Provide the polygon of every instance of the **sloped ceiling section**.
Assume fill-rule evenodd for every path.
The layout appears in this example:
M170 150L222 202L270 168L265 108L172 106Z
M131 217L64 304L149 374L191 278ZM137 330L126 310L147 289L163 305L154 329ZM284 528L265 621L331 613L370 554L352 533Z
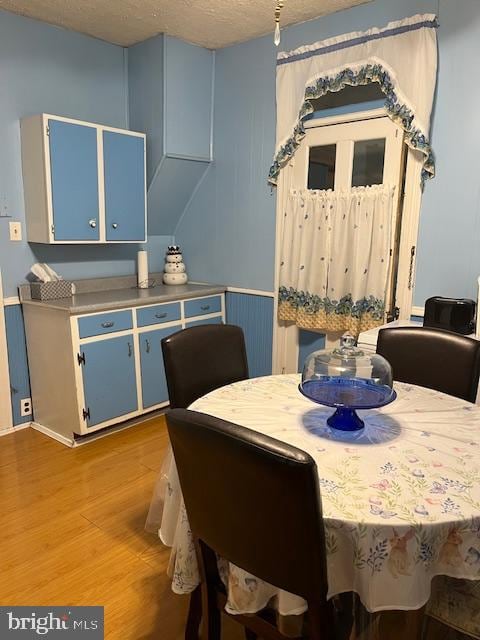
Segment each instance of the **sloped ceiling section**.
M147 206L149 235L173 235L177 225L191 197L209 166L211 159L210 139L212 113L211 104L213 88L213 74L214 54L210 51L167 36L160 35L130 48L128 57L129 89L129 125L131 129L145 132L147 136ZM196 98L193 106L192 93ZM200 109L201 102L205 109Z
M274 0L34 0L0 0L0 8L93 36L123 46L130 46L162 32L208 48L217 49L273 32ZM331 13L365 3L372 0L286 0L282 13L282 26L303 22Z

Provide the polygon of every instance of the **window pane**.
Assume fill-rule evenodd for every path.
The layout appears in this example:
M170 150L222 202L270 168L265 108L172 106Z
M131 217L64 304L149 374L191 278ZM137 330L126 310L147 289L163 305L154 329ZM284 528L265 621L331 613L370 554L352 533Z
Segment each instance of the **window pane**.
M313 189L324 190L334 188L336 149L336 144L310 147L308 178L308 189Z
M385 139L379 139L359 141L355 142L352 181L352 187L361 186L368 186L378 184L382 184L383 180L384 161L385 151Z

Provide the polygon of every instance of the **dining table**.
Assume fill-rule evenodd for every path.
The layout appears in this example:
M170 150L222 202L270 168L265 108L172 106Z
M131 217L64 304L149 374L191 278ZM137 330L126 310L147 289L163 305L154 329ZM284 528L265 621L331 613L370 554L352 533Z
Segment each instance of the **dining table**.
M310 454L316 462L324 522L328 577L328 597L353 592L368 612L421 610L430 600L432 580L437 576L480 582L480 406L434 390L395 381L396 400L387 406L358 412L365 425L362 430L351 432L336 430L326 424L333 409L312 403L299 392L300 375L292 374L267 376L234 383L211 392L193 403L190 409L238 424L299 448ZM170 570L173 592L185 594L196 589L200 581L196 557L173 455L169 450L163 465L149 514L149 527L157 530L162 542L172 548ZM220 574L227 588L226 610L230 613L254 613L270 604L283 616L296 616L306 611L306 603L300 596L283 591L219 557ZM467 613L475 630L480 636L480 611ZM272 536L282 535L282 531L272 531Z

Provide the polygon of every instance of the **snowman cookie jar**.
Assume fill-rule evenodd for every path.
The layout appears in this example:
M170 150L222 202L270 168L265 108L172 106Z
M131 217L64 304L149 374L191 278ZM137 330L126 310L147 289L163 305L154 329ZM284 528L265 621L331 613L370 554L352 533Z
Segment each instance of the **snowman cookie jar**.
M168 246L167 254L166 252L163 280L164 284L169 285L182 285L187 283L188 278L180 247L176 245Z

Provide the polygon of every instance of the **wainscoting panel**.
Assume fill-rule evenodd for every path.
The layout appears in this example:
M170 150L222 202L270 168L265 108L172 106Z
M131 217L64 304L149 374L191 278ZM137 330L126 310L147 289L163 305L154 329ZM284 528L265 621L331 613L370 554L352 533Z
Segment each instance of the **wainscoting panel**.
M22 399L31 397L26 344L23 317L21 305L5 306L5 317L10 378L12 402L13 424L16 425L32 421L32 416L21 417L20 404ZM52 394L56 391L52 389ZM53 362L51 366L55 366Z
M274 297L239 293L226 293L226 315L227 323L241 326L245 335L250 377L257 377L272 374L273 309Z
M305 360L312 352L325 348L325 335L323 334L306 330L299 330L299 335L298 339L299 345L298 371L302 372Z

